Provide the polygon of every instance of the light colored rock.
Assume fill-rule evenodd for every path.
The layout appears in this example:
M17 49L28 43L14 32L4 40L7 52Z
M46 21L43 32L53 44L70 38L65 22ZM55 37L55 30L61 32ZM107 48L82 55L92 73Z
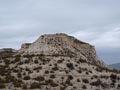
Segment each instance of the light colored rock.
M68 56L82 57L80 58L85 57L86 57L88 62L93 63L91 64L96 64L101 66L105 66L103 62L101 61L100 60L97 55L95 49L95 47L89 44L78 40L71 36L69 36L65 34L46 34L41 36L40 35L39 39L37 39L34 43L30 44L23 44L21 50L20 48L20 52L25 52L22 54L34 54L38 55L36 54L52 55Z

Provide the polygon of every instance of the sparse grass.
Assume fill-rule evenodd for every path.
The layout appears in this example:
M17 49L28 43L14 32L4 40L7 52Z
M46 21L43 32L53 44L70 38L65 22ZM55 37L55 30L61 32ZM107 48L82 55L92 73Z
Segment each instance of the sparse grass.
M50 78L55 78L55 75L51 75Z
M20 72L17 74L18 78L22 78L22 74Z
M60 69L56 66L51 69L54 71L56 71Z

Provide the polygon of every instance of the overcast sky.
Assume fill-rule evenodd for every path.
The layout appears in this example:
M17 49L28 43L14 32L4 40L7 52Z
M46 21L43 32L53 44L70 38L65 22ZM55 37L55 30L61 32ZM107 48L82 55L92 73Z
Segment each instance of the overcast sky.
M19 49L21 44L27 42L32 42L37 39L40 35L48 33L66 33L70 35L74 36L80 40L82 40L88 42L96 47L97 52L99 56L104 62L108 64L120 62L120 0L0 0L0 48L4 48L9 47Z

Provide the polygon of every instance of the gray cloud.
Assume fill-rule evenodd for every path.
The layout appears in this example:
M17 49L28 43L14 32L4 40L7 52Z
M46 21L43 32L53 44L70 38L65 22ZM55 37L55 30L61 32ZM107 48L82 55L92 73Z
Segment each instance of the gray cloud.
M97 31L97 30L92 32L87 30L85 31L79 31L72 34L73 36L77 37L77 38L90 43L94 45L98 48L120 48L120 39L119 41L120 35L120 28L116 28L118 27L115 28L111 30L107 30L106 28L106 31L102 32L101 31Z
M0 48L7 47L18 48L16 49L20 48L20 44L27 42L31 42L38 38L41 34L48 33L66 33L70 35L72 35L79 39L90 43L96 46L98 53L103 60L107 63L113 63L112 59L115 62L120 62L119 60L120 56L118 55L120 47L120 39L119 41L120 35L120 4L119 6L120 1L116 0L86 0L43 0L3 0L5 1L0 1Z

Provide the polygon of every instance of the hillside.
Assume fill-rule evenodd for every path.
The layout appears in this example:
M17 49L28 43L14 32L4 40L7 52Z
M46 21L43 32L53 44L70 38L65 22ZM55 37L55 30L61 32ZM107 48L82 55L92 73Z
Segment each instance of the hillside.
M4 53L0 55L0 89L3 90L33 90L120 90L120 72L109 67L101 61L98 57L96 53L95 47L85 42L80 41L73 37L65 34L47 34L39 37L35 42L31 43L22 44L21 49L18 50L18 51L11 49L9 53L7 50L1 50L0 53Z
M111 64L110 66L116 69L120 70L120 63L115 63L117 64Z

